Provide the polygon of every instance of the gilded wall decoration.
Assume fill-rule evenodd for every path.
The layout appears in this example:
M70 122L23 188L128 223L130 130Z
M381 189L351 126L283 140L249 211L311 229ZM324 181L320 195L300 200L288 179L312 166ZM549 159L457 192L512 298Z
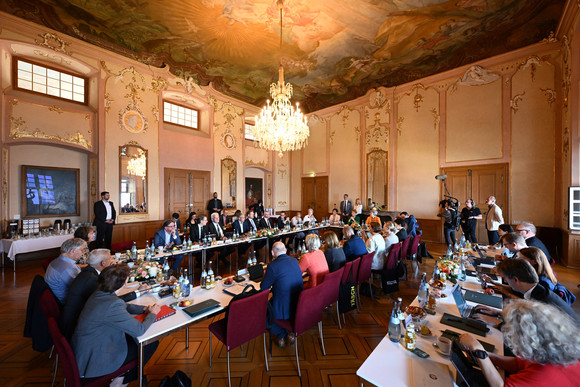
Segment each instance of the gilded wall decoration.
M206 95L207 93L206 91L201 88L199 84L195 81L193 77L186 77L184 76L177 81L176 80L176 85L181 86L183 86L187 92L191 94L191 93L195 91L197 93L201 95ZM212 98L214 97L210 97L208 98Z
M546 97L548 102L551 108L552 104L556 101L556 91L548 88L540 88L540 89Z
M71 44L61 39L57 34L49 33L44 33L46 34L41 34L37 35L41 38L41 41L35 38L35 43L39 46L45 47L50 49L54 51L63 53L67 55L72 55L66 48Z
M518 113L517 112L519 108L519 101L520 103L523 99L524 94L525 96L525 91L524 91L520 94L518 94L513 97L510 101L510 107L514 113Z
M245 162L245 166L250 167L259 167L268 168L268 163L264 161L256 162L252 160L248 159Z
M149 87L149 90L156 92L154 93L159 93L160 91L165 90L167 85L167 81L161 77L157 77L152 80Z
M49 111L51 111L55 112L59 114L62 114L63 112L61 107L58 107L53 105L48 107Z
M277 170L277 174L281 176L279 177L283 180L287 172L287 166L284 164L279 164Z
M568 39L566 35L564 35L563 40L563 52L562 56L563 64L562 84L563 94L563 105L565 113L567 113L568 107L568 101L569 93L571 86L571 82L572 72L570 60L571 60L571 53L570 44ZM568 114L564 114L565 116Z
M38 56L42 56L44 58L56 63L63 64L63 63L70 66L72 62L64 57L59 55L50 55L47 53L43 51L39 50L33 50L34 54Z
M368 126L365 132L366 140L367 147L371 145L371 142L375 143L379 143L383 140L386 144L387 149L388 148L389 138L389 127L385 125L380 123L380 113L375 113L375 121L373 125Z
M278 206L283 207L281 206L286 206L287 204L287 202L285 201L279 201L277 202Z
M500 78L500 75L492 72L479 65L473 65L468 69L462 77L457 79L457 81L453 84L451 88L451 92L457 91L457 86L461 85L464 86L475 86L488 84L494 82Z
M532 82L535 81L535 77L537 69L537 67L541 65L542 63L547 61L549 57L545 56L541 58L535 55L531 55L533 56L528 57L526 61L518 65L517 70L518 71L528 68L530 69L530 77Z
M568 160L569 148L569 144L570 140L569 139L570 135L568 127L566 127L564 128L563 139L562 148L565 160Z
M154 118L156 122L159 122L159 107L156 105L155 105L151 107L151 111Z
M104 109L106 113L108 113L111 107L112 102L114 102L114 100L113 100L108 92L105 92L104 97Z
M3 207L6 212L7 207L8 187L8 149L4 148L2 151L2 199ZM5 214L0 214L3 219Z
M230 129L226 129L221 138L221 143L223 147L229 150L237 148L236 147L236 139L234 135L228 130Z
M216 112L218 111L218 100L214 97L212 96L208 96L207 100L209 105L213 107L213 111Z
M369 107L372 108L382 108L384 104L388 101L383 90L379 89L373 89L369 94Z
M434 120L434 130L436 130L436 132L439 128L440 122L440 115L435 107L431 109L431 114Z
M397 120L397 130L399 135L403 134L402 133L402 126L404 121L404 117L398 117Z
M351 109L348 105L343 105L339 111L335 115L341 116L342 124L344 126L342 127L346 129L346 124L349 118L350 112L354 110L355 109Z

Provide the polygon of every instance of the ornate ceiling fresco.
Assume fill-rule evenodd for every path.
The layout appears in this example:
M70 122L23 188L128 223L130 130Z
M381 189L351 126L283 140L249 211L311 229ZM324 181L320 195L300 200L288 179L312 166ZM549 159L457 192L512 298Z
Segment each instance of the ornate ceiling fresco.
M362 96L372 87L398 85L541 41L556 29L564 7L565 0L286 0L284 9L283 60L287 81L294 85L295 97L307 112L316 110ZM180 76L191 76L202 85L212 82L216 89L226 94L259 106L263 105L268 94L270 83L277 80L279 59L279 15L275 0L1 0L0 10L18 16L154 66L169 66L171 72Z

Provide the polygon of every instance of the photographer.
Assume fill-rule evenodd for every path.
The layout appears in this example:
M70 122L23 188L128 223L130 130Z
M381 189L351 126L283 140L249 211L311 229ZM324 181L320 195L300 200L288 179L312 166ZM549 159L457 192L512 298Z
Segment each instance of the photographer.
M445 244L454 246L456 241L455 234L455 229L454 220L458 215L456 207L459 205L459 202L454 202L450 199L446 199L439 202L440 209L437 216L444 218L445 222L444 224Z

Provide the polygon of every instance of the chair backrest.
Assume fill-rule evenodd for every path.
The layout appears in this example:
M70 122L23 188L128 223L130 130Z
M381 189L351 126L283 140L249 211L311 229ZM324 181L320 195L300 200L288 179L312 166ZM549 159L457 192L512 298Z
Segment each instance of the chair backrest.
M413 255L417 254L418 250L418 247L420 243L421 238L421 234L417 234L413 239L411 243L409 255Z
M41 264L44 270L45 273L47 269L51 262L57 258L58 258L58 256L54 256L52 257L46 258Z
M329 285L329 282L324 282L317 286L303 290L300 294L297 305L294 323L295 334L300 335L322 320L323 301L322 297Z
M371 273L372 262L376 253L377 252L372 252L362 256L360 263L359 270L358 268L357 283L360 284L370 279Z
M266 332L266 317L269 292L271 290L267 289L251 296L234 301L229 304L228 318L226 332L226 346L230 349L235 348Z
M392 245L385 263L385 269L390 270L394 269L398 260L399 254L402 246L402 242L398 242L400 243L394 244Z
M111 251L112 253L121 252L132 248L133 242L131 241L123 241L125 242L121 242L113 243L111 247Z
M359 257L352 261L353 265L353 279L355 283L357 282L359 269L360 268L361 258L362 257Z
M73 351L65 337L62 334L55 319L51 317L48 320L48 327L58 354L59 356L59 360L62 364L64 376L68 386L75 387L80 387L80 377L77 363Z
M42 294L40 298L40 306L43 313L47 320L50 318L54 318L57 322L60 317L61 311L54 295L50 289L46 289Z
M414 239L414 237L409 237L405 239L404 239L402 243L402 247L401 251L400 260L406 260L407 257L409 253L409 248L411 243L411 239Z
M343 269L343 275L341 280L341 284L345 284L349 280L348 277L350 272L352 271L353 261L349 261L351 262L346 262L342 269ZM351 281L356 281L356 279L353 274L351 279L353 280Z
M337 301L338 301L340 285L343 275L344 267L336 271L329 273L325 275L323 283L329 282L328 290L325 294L323 305L324 307L328 306Z

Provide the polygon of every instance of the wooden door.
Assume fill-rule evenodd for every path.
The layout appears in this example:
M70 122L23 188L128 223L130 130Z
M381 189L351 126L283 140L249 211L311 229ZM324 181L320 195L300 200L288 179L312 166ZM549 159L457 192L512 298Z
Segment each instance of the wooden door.
M202 171L175 169L165 168L165 196L167 204L165 212L165 218L169 219L174 212L179 213L182 224L183 224L192 210L200 214L205 214L206 210L206 203L210 196L209 187L210 175L210 171Z
M487 243L487 235L485 227L485 216L489 208L485 203L488 196L496 196L496 203L502 210L505 223L509 223L508 180L508 164L492 164L490 165L482 165L461 167L445 168L441 172L447 175L447 187L451 196L455 197L460 200L462 209L467 198L471 197L476 205L481 211L483 215L483 219L478 221L477 228L477 239L482 243ZM444 197L445 191L442 184L442 198Z
M318 177L310 177L302 178L302 212L303 216L306 214L309 208L313 208L316 219L320 221L324 217L328 216L328 176L320 176Z

